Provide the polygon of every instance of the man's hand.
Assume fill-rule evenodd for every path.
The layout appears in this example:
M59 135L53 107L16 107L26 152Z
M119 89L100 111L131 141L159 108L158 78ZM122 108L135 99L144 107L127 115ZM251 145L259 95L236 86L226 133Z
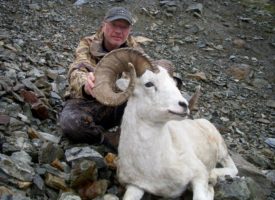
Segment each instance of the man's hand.
M93 88L95 84L95 77L93 73L94 72L89 72L87 75L87 80L84 86L84 90L87 95L89 95L93 96L92 91Z

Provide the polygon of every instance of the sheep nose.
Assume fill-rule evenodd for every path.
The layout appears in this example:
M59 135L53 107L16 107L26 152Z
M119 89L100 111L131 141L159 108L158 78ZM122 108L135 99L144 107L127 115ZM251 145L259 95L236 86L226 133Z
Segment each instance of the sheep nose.
M179 105L185 109L189 108L188 107L187 103L186 103L183 101L179 101Z

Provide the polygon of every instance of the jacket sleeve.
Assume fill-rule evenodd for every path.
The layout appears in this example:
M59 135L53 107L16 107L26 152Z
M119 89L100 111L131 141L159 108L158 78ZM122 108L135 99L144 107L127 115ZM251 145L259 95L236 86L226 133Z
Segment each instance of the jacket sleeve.
M90 52L90 46L92 39L92 37L86 37L82 39L81 39L75 53L75 59L73 63L70 66L68 74L68 77L70 89L70 93L71 93L76 97L82 98L85 94L83 94L83 87L86 82L87 78L87 72L93 72L96 65L96 62Z

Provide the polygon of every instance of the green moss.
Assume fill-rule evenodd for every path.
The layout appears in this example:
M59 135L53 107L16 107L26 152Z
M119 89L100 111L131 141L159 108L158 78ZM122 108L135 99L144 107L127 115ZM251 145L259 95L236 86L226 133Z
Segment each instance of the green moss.
M267 4L263 7L268 11L273 15L275 15L275 3L271 3L273 4Z
M268 3L268 0L241 0L239 1L247 4L249 4L260 5Z
M239 2L243 5L251 7L251 6L253 7L257 7L263 10L265 10L269 12L270 14L275 15L275 3L270 1L271 0L239 0Z

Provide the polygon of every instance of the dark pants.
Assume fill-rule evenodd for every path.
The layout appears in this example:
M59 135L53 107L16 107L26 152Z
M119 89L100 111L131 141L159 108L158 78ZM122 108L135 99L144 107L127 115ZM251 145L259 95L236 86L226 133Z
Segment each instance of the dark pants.
M60 115L60 125L64 135L69 138L72 142L81 143L86 143L93 144L102 142L103 135L107 130L120 124L126 103L122 104L121 106L115 107L108 107L101 104L94 99L89 100L85 99L68 99Z

